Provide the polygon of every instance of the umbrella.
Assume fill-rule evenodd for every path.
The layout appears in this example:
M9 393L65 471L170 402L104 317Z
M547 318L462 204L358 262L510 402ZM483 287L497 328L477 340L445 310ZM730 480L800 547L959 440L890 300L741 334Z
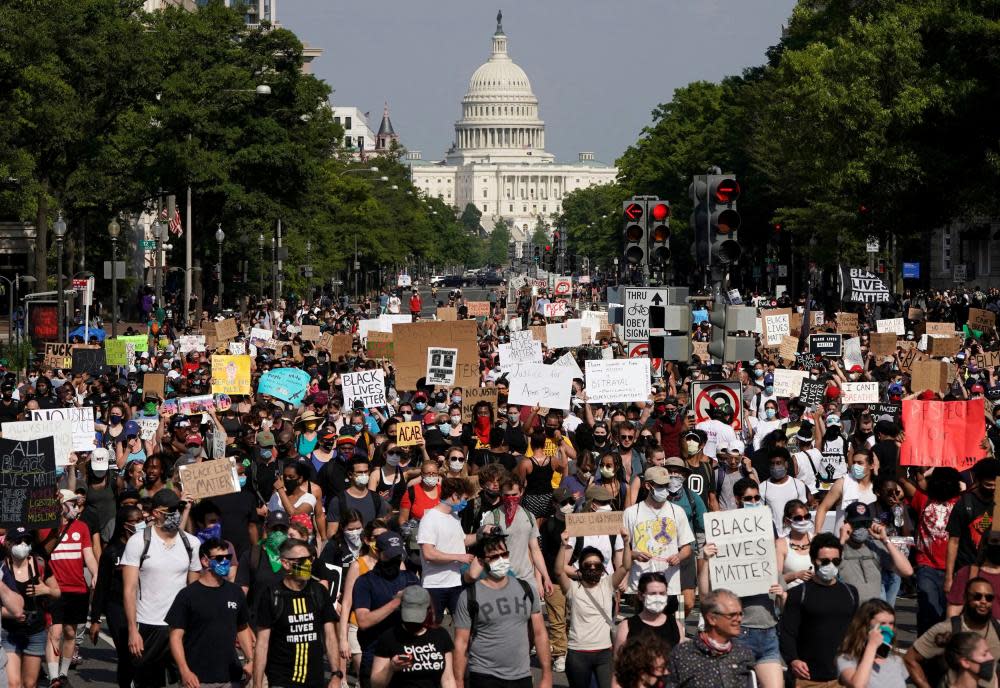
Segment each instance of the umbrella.
M90 327L88 331L85 332L85 328L81 326L69 333L69 337L79 337L85 341L89 341L89 337L96 337L98 342L103 342L106 337L106 332L102 329L94 327Z

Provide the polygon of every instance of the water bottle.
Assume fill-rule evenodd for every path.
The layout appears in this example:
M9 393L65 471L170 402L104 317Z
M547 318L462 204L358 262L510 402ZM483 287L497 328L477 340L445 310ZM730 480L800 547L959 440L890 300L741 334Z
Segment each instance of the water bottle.
M895 505L892 509L893 513L893 521L894 525L897 529L902 527L904 524L903 513L903 507L899 505Z

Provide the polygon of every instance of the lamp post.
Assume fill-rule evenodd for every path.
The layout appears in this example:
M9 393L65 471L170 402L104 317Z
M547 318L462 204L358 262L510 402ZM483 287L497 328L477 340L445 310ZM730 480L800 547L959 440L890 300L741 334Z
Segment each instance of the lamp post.
M264 275L263 271L264 251L264 237L261 232L258 237L259 253L259 298L261 302L263 301Z
M154 272L154 284L157 309L163 306L162 293L162 242L161 233L163 225L157 218L152 225L151 229L155 243Z
M220 222L214 235L218 245L218 262L217 266L218 282L218 312L222 313L223 286L222 273L222 254L223 242L225 238L225 234L221 226Z
M271 260L272 290L272 297L273 305L277 305L277 264L276 241L275 237L272 235L271 242L272 255Z
M112 336L117 337L118 306L117 299L117 241L120 234L121 228L118 222L113 218L109 223L107 228L112 244L112 261L111 265L112 269Z
M311 241L307 239L306 250L306 261L304 273L305 279L306 277L307 296L304 300L305 304L311 301L312 292L311 285L312 274L311 253Z
M58 276L57 280L58 288L58 308L59 312L58 325L58 341L63 342L65 339L64 300L63 265L63 243L67 230L67 225L60 212L56 221L53 227L53 231L56 235L58 263Z

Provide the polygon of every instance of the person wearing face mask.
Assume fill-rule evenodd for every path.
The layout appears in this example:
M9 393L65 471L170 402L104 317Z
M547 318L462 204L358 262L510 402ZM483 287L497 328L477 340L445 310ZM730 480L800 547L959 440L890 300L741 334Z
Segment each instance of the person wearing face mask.
M666 578L662 572L648 572L639 577L637 600L641 603L641 611L617 626L614 639L614 650L617 655L629 640L648 642L664 642L671 649L679 644L685 632L682 623L676 616L679 604L676 597L668 596Z
M700 497L710 511L719 511L719 506L716 495L717 489L712 462L705 453L704 449L707 444L707 436L705 432L700 430L692 430L685 433L682 438L683 455L688 471L687 486L690 491ZM720 446L728 446L728 442L723 440L721 445L716 443L716 451L717 457Z
M390 511L390 504L376 493L369 489L371 472L369 462L364 457L355 457L351 462L348 475L349 485L343 493L330 497L326 505L327 520L326 525L326 538L332 538L337 534L342 514L351 511L356 511L362 514L363 525L377 518L385 517Z
M705 544L704 523L704 515L707 510L704 502L699 495L688 487L691 473L688 463L677 457L669 457L664 464L669 476L667 501L678 507L686 516L690 529L695 535L696 541L693 547L693 556L680 563L680 583L687 613L693 608L695 599L695 589L697 585L696 556Z
M369 488L389 503L391 508L398 509L401 500L406 487L406 471L414 472L410 465L411 461L410 448L398 447L391 438L381 445L382 465L373 473L369 483Z
M760 378L756 378L763 384L754 395L749 404L748 410L752 416L761 421L769 420L766 413L767 403L772 401L777 411L779 400L775 393L774 384L774 377L772 373L767 373Z
M979 460L972 468L973 486L961 495L949 517L947 529L949 538L944 590L947 595L953 584L955 571L963 566L974 565L984 535L989 528L994 508L994 493L997 476L1000 475L1000 460L993 458Z
M289 516L281 510L268 513L260 540L240 556L237 568L236 584L240 586L247 597L251 614L251 625L256 627L256 610L263 591L273 584L279 582L283 575L279 555L280 545L288 538Z
M199 558L202 569L196 580L178 592L165 618L169 627L171 654L179 670L181 684L186 688L207 684L231 685L250 678L253 670L252 661L242 666L235 651L237 642L245 657L253 657L254 640L249 625L249 615L245 597L239 587L229 580L233 558L229 546L219 539L210 538L200 545Z
M778 538L775 543L778 567L785 585L788 590L813 577L812 565L809 555L809 548L814 535L814 528L809 510L801 500L793 499L785 504L783 520L788 533L785 537Z
M765 402L762 410L763 418L757 417L756 415L748 418L748 423L752 431L753 437L753 445L755 450L759 450L765 438L771 433L784 427L788 422L786 418L779 417L779 412L778 401L775 399L770 399Z
M370 679L376 643L385 632L402 623L400 609L404 590L411 585L419 586L420 582L412 572L402 569L403 559L406 553L402 537L397 533L386 531L376 537L376 549L378 553L378 562L373 569L359 576L354 584L352 592L352 604L358 623L358 641L362 654L359 673L361 684L366 688L372 684Z
M936 624L918 637L907 651L904 660L912 683L919 688L931 688L937 685L942 685L935 660L942 655L945 649L943 639L962 633L972 633L986 643L990 656L1000 657L1000 623L991 615L996 592L992 585L984 578L973 578L968 584L961 613ZM979 676L978 685L983 688L991 688L997 685L990 671L990 675ZM946 685L951 686L956 685L949 679ZM946 678L954 679L953 675Z
M165 617L177 593L196 578L203 567L195 554L201 544L196 537L181 530L180 524L187 507L172 489L163 489L152 496L152 525L128 538L121 561L123 581L123 597L128 628L128 648L135 665L134 685L138 688L149 688L159 686L170 661L168 642L169 633Z
M709 418L700 422L695 426L694 430L703 432L705 436L702 450L704 454L714 461L717 457L716 453L718 445L724 443L731 445L739 440L732 425L732 410L729 405L712 406L708 411ZM686 436L681 438L686 442Z
M717 503L720 510L727 510L739 508L733 489L736 483L743 478L750 478L759 483L758 475L751 462L750 458L743 455L744 446L741 442L735 445L722 444L717 447L718 466L715 475L714 483Z
M512 452L523 454L527 451L528 447L527 438L523 430L521 418L521 411L518 405L511 404L506 407L506 413L507 423L504 432L504 445Z
M310 409L300 416L294 423L294 427L296 434L294 441L297 456L302 457L309 457L317 445L319 440L318 429L323 419L318 416Z
M575 574L568 563L569 554L575 550L565 530L562 535L563 542L556 560L559 585L566 599L570 622L565 670L569 688L590 688L593 680L599 688L611 688L612 642L615 590L629 572L620 559L609 575L606 569L606 559L599 549L586 546L581 549ZM621 535L622 541L628 536L624 531Z
M644 472L644 485L647 491L646 499L624 510L623 523L632 548L627 593L635 595L638 591L638 580L643 573L654 571L663 572L667 580L667 595L681 595L680 569L682 562L691 557L695 536L687 516L683 509L669 500L670 488L683 489L683 476L679 485L673 480L665 467L652 466Z
M344 676L341 667L341 654L333 602L328 591L311 575L315 553L310 544L301 540L289 539L282 544L280 550L281 564L284 575L281 582L268 589L257 612L259 628L253 655L253 688L263 688L265 677L269 686L323 686L326 682L324 678L324 655L333 677L328 685L337 685Z
M839 674L836 664L836 653L859 606L857 590L853 586L838 580L838 568L842 561L843 544L833 533L818 533L810 543L810 557L813 567L813 577L788 591L779 626L781 654L798 685L834 684Z
M552 678L550 644L537 592L526 582L511 575L511 555L503 535L492 533L481 536L475 544L476 570L484 572L484 576L462 590L456 607L455 628L454 676L456 688L495 688L552 688ZM533 684L529 643L529 633L534 646L541 673L539 683ZM506 614L496 610L510 610Z
M60 597L60 589L55 577L46 565L45 560L33 552L34 533L22 527L8 529L5 542L7 553L3 563L14 585L13 590L23 598L23 613L15 617L4 616L3 620L2 645L8 661L5 670L9 683L26 688L36 688L47 641L47 623L45 615L47 605Z
M341 598L343 583L351 564L360 556L364 530L363 517L358 511L350 510L342 514L336 536L327 540L316 562L314 573L315 577L324 582L330 591L333 600L338 603Z
M836 511L837 518L835 527L838 533L844 522L845 511L852 503L859 502L866 505L874 504L877 499L873 483L873 456L868 450L860 450L855 452L850 459L849 473L836 481L823 498L816 512L816 522L821 530L825 522L826 514L832 510Z
M13 398L15 389L14 384L10 382L4 382L0 388L0 423L16 421L23 410L23 404L19 401Z
M686 424L684 414L680 413L676 397L667 397L663 403L663 409L653 426L653 432L658 443L669 456L681 456L680 445L681 436Z
M876 599L862 604L849 627L840 648L837 662L840 684L848 687L861 686L873 688L904 688L907 684L907 672L901 657L896 653L884 651L891 648L896 634L896 619L893 607L882 600Z
M814 439L815 445L820 451L822 458L818 466L820 483L817 492L822 493L831 490L835 481L850 472L846 462L847 453L847 443L843 434L841 417L838 413L832 412L824 416L820 413L815 414Z
M467 546L475 544L475 534L467 535L463 532L460 520L461 514L467 507L473 491L468 481L464 478L449 476L442 480L440 490L440 501L435 507L425 512L420 522L417 536L422 568L422 584L429 592L434 605L435 618L442 618L445 608L453 616L459 593L462 588L462 567L471 563L474 557L466 551Z
M540 546L550 580L558 580L559 573L556 569L556 561L563 544L562 535L566 528L566 516L576 511L576 499L566 486L562 485L553 492L553 502L555 506L554 517L546 520L539 529ZM566 599L559 585L554 585L550 594L545 596L545 611L553 661L553 672L564 673L567 650L567 634Z
M435 460L425 460L421 466L420 477L407 487L400 504L399 523L404 524L412 520L415 526L427 510L434 508L440 500L440 468Z
M435 624L431 600L426 590L417 586L410 586L404 590L400 606L401 623L388 630L378 639L375 649L371 680L374 688L407 688L411 686L439 686L443 688L454 688L453 659L453 643L447 631Z
M841 540L844 544L843 560L839 570L841 578L844 582L851 584L858 590L860 602L882 597L882 574L891 571L902 577L913 576L913 569L906 556L889 539L885 525L873 520L872 505L856 502L847 507L841 532Z
M944 654L950 674L948 685L957 688L974 688L983 684L996 685L996 675L997 655L990 650L989 644L975 633L961 632L950 636Z
M577 576L583 550L589 548L600 552L606 565L606 572L609 576L620 566L623 559L624 542L618 534L608 535L591 535L569 538L568 543L571 550L567 560L567 574L573 577ZM611 490L602 485L592 485L587 489L582 509L583 513L594 512L606 512L614 510Z
M770 508L774 524L779 537L785 537L788 533L784 520L785 505L791 500L796 499L807 504L810 498L809 490L803 481L790 476L788 468L791 461L791 457L787 449L780 447L774 447L768 452L769 478L760 484L760 492L766 505Z

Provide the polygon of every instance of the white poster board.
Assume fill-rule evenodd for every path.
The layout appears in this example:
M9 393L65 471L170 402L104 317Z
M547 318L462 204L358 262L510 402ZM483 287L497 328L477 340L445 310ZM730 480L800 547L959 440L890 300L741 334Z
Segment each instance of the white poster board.
M582 340L582 319L571 319L561 323L550 323L546 325L546 344L550 349L579 347L584 343Z
M553 365L566 367L573 370L573 377L583 379L584 375L571 351L567 352L553 363Z
M842 352L843 368L845 372L849 372L852 367L856 365L864 367L864 362L861 350L861 342L859 337L844 339Z
M346 373L341 376L341 381L346 409L353 409L355 400L360 400L364 408L373 408L387 405L385 390L384 374L382 370L371 369L352 373Z
M453 386L455 382L458 354L458 348L450 348L428 347L427 352L427 367L425 380L427 385L446 386Z
M880 319L876 321L877 331L879 333L894 333L899 336L905 336L906 333L904 319L902 318L893 318L891 319Z
M770 347L773 346L780 346L783 336L790 336L790 315L788 312L774 315L764 315L764 326L767 336L766 345Z
M91 452L96 446L93 407L68 407L63 408L32 410L32 421L44 421L61 424L66 423L72 424L73 452Z
M546 365L539 363L527 363L518 366L509 376L509 403L525 405L532 408L536 406L569 410L572 387L573 371L565 366Z
M60 424L33 420L31 421L20 421L3 423L0 427L0 433L5 439L20 440L32 440L51 436L54 440L56 466L69 466L69 454L73 452L73 430L70 424Z
M741 597L759 594L767 594L771 585L778 582L774 537L774 529L770 509L758 508L705 513L704 518L706 542L715 544L719 550L716 555L708 560L711 585L713 589L726 588Z
M650 396L650 360L647 356L642 358L586 360L586 370L587 396L590 403L639 402L648 400Z
M775 395L780 398L791 398L799 395L802 381L808 377L808 371L804 371L776 368L773 374Z
M864 381L866 382L846 382L841 384L841 396L840 400L842 405L879 403L879 387L878 382Z

